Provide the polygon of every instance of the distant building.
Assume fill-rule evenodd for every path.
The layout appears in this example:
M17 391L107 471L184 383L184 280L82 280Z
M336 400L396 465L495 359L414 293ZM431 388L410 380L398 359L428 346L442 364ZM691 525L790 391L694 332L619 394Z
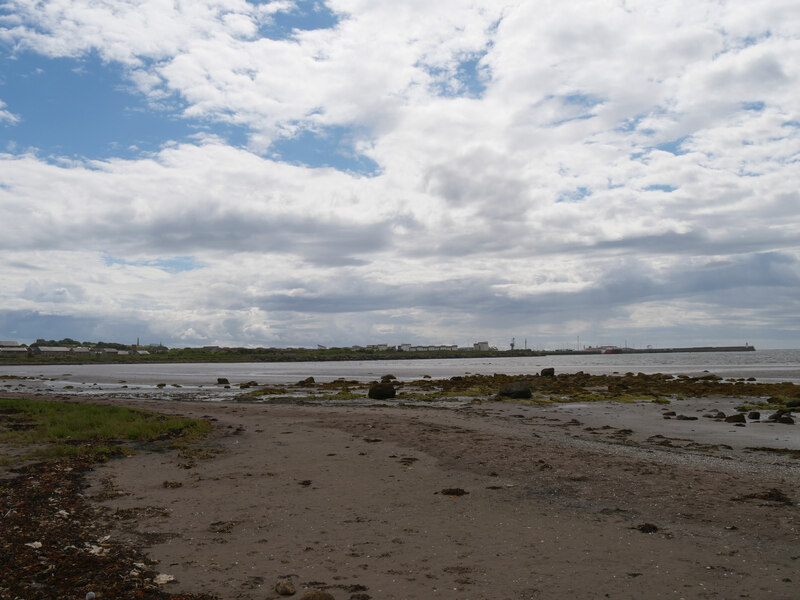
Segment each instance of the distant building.
M20 347L20 345L17 341L0 340L0 347Z
M35 346L34 345L33 350L34 354L47 357L51 357L68 356L70 352L70 348L66 347Z
M12 346L4 345L0 344L0 356L23 356L28 354L28 348L23 346Z
M138 355L143 356L150 355L150 352L146 350L139 350L135 353Z
M75 347L71 349L71 353L74 355L78 355L87 356L91 354L91 350L89 348L85 347Z
M473 350L480 351L486 351L490 350L488 341L480 341L482 342L477 342L473 344Z

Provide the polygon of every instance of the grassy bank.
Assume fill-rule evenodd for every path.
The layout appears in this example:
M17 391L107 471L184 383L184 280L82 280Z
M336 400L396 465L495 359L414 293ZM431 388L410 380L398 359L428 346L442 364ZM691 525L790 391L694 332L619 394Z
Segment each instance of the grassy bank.
M146 411L113 406L72 402L55 402L26 399L0 399L0 444L18 450L12 454L17 458L71 456L88 456L99 459L109 456L124 454L132 442L154 442L158 441L189 442L202 436L212 428L208 421L168 416ZM10 462L12 453L1 452L0 460Z

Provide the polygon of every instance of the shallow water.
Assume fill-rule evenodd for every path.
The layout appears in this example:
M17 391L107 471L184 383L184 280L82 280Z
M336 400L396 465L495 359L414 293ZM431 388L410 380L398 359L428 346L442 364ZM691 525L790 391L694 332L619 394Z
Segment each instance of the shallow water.
M767 383L787 381L800 385L800 350L759 350L752 352L726 352L598 355L557 355L537 357L323 362L261 363L153 363L66 365L0 365L0 374L34 378L21 381L9 380L0 383L6 389L45 389L62 393L112 393L122 396L173 399L184 397L203 400L225 400L240 393L237 387L226 389L216 384L217 377L229 378L232 386L253 380L261 384L282 384L293 383L311 376L319 383L341 378L367 382L389 373L404 381L416 380L428 375L436 379L468 374L533 374L546 367L554 367L556 372L571 373L582 371L593 374L607 374L633 372L698 375L708 371L723 377L754 377L759 381ZM165 383L167 387L157 388L157 383Z

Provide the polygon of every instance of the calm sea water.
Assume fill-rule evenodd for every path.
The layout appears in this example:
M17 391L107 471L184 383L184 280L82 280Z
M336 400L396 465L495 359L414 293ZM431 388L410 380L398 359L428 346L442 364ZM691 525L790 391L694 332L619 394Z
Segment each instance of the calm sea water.
M368 381L390 373L402 380L413 380L428 375L436 379L468 374L533 374L545 367L554 367L557 372L584 372L602 374L634 372L698 375L707 371L723 377L753 377L762 382L789 381L800 385L800 350L758 350L753 352L593 355L569 355L515 358L434 359L428 360L269 363L217 363L81 365L28 365L0 366L0 373L35 378L23 381L24 385L60 391L69 385L74 392L124 390L156 391L155 386L160 382L168 385L158 393L177 392L179 386L185 392L203 390L202 396L224 393L216 384L217 377L225 377L234 385L253 380L260 384L293 383L312 375L318 383L339 378ZM8 382L5 388L15 388L21 384Z

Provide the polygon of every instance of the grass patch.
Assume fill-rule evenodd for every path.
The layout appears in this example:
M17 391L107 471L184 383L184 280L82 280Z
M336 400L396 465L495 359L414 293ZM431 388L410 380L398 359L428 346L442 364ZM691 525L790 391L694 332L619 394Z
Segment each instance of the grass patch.
M148 411L115 406L69 402L57 402L15 399L0 399L0 442L18 446L34 446L31 456L56 457L91 456L100 460L113 456L123 455L128 452L122 445L126 442L151 442L161 440L189 441L198 439L210 431L211 425L209 421L168 416Z

